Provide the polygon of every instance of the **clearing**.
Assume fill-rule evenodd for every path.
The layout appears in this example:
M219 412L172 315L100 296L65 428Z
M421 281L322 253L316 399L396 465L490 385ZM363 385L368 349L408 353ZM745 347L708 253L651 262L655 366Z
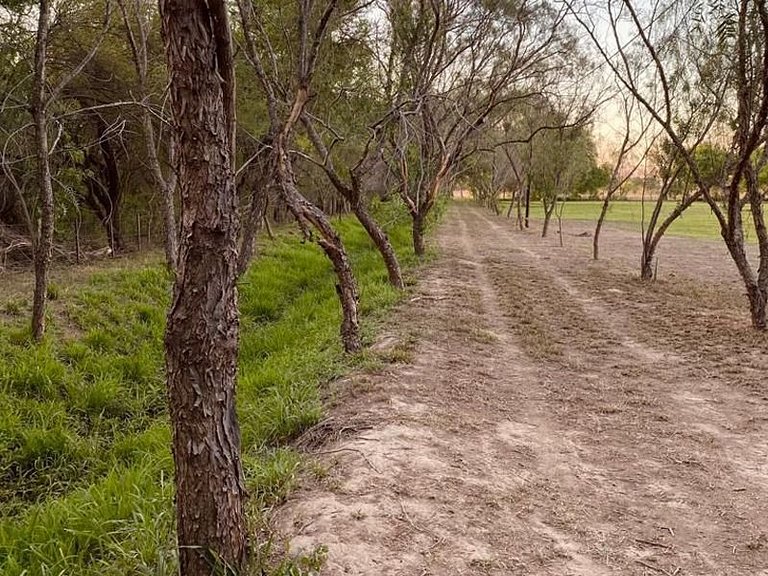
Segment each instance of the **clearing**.
M299 443L320 455L274 520L294 551L307 553L324 544L329 552L322 574L393 575L523 574L548 575L768 575L768 393L765 382L768 340L749 329L746 305L733 268L720 242L667 237L662 243L660 281L646 286L636 280L640 235L610 228L605 233L600 263L589 260L591 238L576 236L589 227L568 222L565 248L559 248L557 236L542 240L535 231L515 232L513 222L476 207L453 204L437 234L441 257L428 267L416 292L397 312L381 345L407 361L373 374L360 374L338 383L328 420L306 433Z

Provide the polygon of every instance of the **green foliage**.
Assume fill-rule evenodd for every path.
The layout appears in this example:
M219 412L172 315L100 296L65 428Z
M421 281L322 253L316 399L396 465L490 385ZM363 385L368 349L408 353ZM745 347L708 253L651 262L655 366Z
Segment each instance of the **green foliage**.
M124 270L107 270L71 287L56 305L54 332L38 347L21 337L11 338L17 318L10 317L0 338L0 496L4 504L0 517L0 572L2 576L176 574L172 505L172 465L169 427L166 416L162 345L170 279L159 262ZM302 242L296 234L286 233L266 246L240 285L241 347L238 398L245 468L253 516L283 500L295 481L300 456L283 445L322 416L321 386L363 360L344 356L339 340L340 314L332 268L316 245ZM377 318L401 296L390 286L380 257L363 230L348 217L335 222L347 245L359 280L367 340L372 337ZM409 217L391 202L378 208L380 219L388 225L396 250L405 254L409 245ZM323 560L319 554L277 567L277 574L307 574ZM416 262L412 256L403 258L406 264Z
M688 165L669 140L664 140L653 153L652 157L662 180L673 179L670 188L670 196L674 198L686 194L698 186ZM728 152L724 147L714 144L705 142L697 146L693 151L693 159L704 184L709 187L716 188L724 186L729 177Z
M611 170L610 166L604 165L598 165L594 162L577 180L574 187L574 190L577 196L587 196L591 199L595 199L599 191L605 188L610 184L611 176Z

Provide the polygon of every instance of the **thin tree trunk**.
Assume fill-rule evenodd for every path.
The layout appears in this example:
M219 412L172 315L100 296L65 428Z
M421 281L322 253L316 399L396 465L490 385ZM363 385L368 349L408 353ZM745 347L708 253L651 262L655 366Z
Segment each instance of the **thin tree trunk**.
M610 201L610 194L607 194L603 202L598 220L597 221L593 238L593 260L599 260L599 240L602 227L606 217Z
M164 246L166 265L170 271L175 272L177 268L178 248L178 234L176 220L174 197L176 185L176 175L171 175L167 178L163 173L162 166L157 154L154 127L150 111L145 110L143 114L143 124L145 139L145 144L148 154L149 162L155 184L161 192L162 213L164 229ZM171 160L175 153L171 150L170 154ZM172 136L170 146L174 147Z
M510 199L510 203L508 208L506 214L507 219L510 219L519 191L517 191L512 195L514 196Z
M417 213L412 215L412 237L415 256L423 257L426 251L425 240L425 224L423 214Z
M267 191L264 187L263 182L259 182L258 186L252 193L250 208L246 221L242 231L242 237L240 245L238 265L238 276L243 275L247 269L253 257L255 245L255 240L261 226L266 220L266 215L268 195ZM269 231L270 237L272 236L271 231Z
M295 187L293 169L285 148L284 135L280 135L275 142L276 173L283 200L302 228L305 234L309 235L308 224L312 225L319 233L320 237L317 241L331 261L338 280L336 288L342 310L341 340L346 353L358 352L362 347L358 315L359 292L343 242L331 225L325 213L305 198Z
M271 240L274 240L274 234L272 230L269 217L266 210L263 219L263 223L265 227L267 234Z
M360 200L352 206L355 215L370 237L379 251L385 264L388 274L389 282L396 288L400 290L404 289L404 283L400 266L396 255L388 236L371 215Z
M47 45L50 22L50 6L47 0L39 0L39 17L36 41L34 82L32 107L35 135L37 170L40 200L40 225L34 247L34 260L35 282L31 325L32 337L37 342L42 340L45 330L45 314L48 285L48 277L52 253L54 226L54 198L49 158L47 97L46 92Z
M226 3L222 0L160 0L160 5L167 60L171 79L170 92L178 141L178 169L182 211L188 216L182 221L181 242L174 291L165 337L166 361L175 468L177 528L181 576L203 576L244 572L247 561L247 526L244 512L245 490L240 452L240 434L235 407L235 389L239 335L237 299L237 195L234 170L234 83L230 33Z
M531 194L530 183L527 183L525 190L525 212L524 225L525 229L529 229L530 219L530 198Z
M653 264L657 247L657 243L653 239L643 242L643 248L641 260L641 279L645 281L650 281L654 279L654 275Z
M548 206L545 202L544 207L545 212L541 237L544 238L547 236L549 226L554 210L555 203L554 202Z
M758 279L751 267L746 252L740 210L738 216L734 217L735 210L730 210L729 219L729 229L723 235L724 239L745 286L750 307L751 320L754 328L761 331L768 329L768 319L766 315L766 307L768 300L768 290L760 286Z

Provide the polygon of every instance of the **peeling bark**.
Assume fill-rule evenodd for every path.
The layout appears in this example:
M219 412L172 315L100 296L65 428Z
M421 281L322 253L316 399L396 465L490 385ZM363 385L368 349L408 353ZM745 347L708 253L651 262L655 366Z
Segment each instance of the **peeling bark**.
M182 206L181 241L173 298L165 337L167 373L176 480L176 506L180 572L186 576L239 573L245 569L247 558L247 527L244 512L245 491L240 453L240 434L235 408L235 391L239 329L237 301L237 198L234 169L234 86L230 32L225 1L161 0L160 4L167 61L171 78L170 91L177 138L179 186Z

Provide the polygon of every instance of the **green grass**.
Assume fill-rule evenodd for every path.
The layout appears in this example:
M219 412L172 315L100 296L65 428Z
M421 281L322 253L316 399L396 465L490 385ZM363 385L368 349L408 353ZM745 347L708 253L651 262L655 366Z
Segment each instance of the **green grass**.
M169 424L166 417L162 341L171 280L159 261L95 273L70 286L57 285L49 335L43 345L31 345L26 327L28 303L18 299L6 304L0 324L0 570L2 576L176 574L172 505L173 490ZM240 282L241 344L238 403L250 505L255 514L285 497L300 465L300 457L284 444L322 416L322 385L366 361L366 354L346 358L339 342L340 313L331 266L318 247L287 231L263 247L260 256ZM334 221L347 245L360 287L365 340L370 341L385 310L401 297L388 283L383 263L362 229L348 217ZM410 245L408 217L390 206L381 221L391 222L390 234L406 268L415 264Z
M670 227L667 232L671 235L698 238L721 239L719 225L709 206L701 201L690 206ZM639 231L643 216L643 204L638 201L615 201L610 204L609 211L606 218L606 223L617 225ZM602 202L598 201L569 201L564 208L563 220L576 220L596 222L599 216ZM543 219L543 208L540 202L531 202L531 217L535 219ZM748 212L745 212L745 233L749 241L754 241L754 234ZM654 206L653 202L645 202L645 222L647 223ZM675 208L675 202L665 202L662 214L666 215Z

